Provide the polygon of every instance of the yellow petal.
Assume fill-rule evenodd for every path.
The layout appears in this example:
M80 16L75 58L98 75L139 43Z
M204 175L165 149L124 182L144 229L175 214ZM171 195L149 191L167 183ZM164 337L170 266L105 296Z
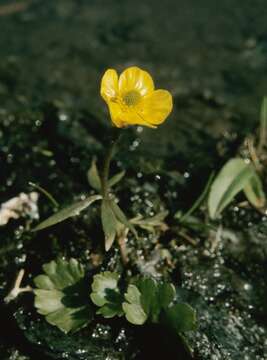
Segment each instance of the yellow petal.
M120 128L125 126L125 121L123 121L124 118L123 113L120 106L116 103L111 101L108 101L109 111L110 111L111 119L113 123L115 126Z
M143 96L147 95L152 92L153 92L154 88L154 84L152 79L148 72L144 71L137 67L129 67L120 75L119 80L119 90L121 95L128 92L135 90L139 92L141 96Z
M155 127L154 125L149 123L145 120L141 114L136 111L133 110L129 111L124 111L119 104L111 101L109 101L108 104L112 122L115 126L120 128L123 127L130 125L139 125L146 126L154 128Z
M113 69L108 69L105 73L102 78L100 91L101 95L107 103L110 99L111 99L116 97L118 93L118 76L117 72Z
M145 97L142 102L142 109L140 113L146 122L152 125L156 126L163 123L172 110L173 104L172 99L172 95L166 90L156 90L151 94Z
M141 112L137 111L139 110L137 108L136 111L132 110L133 111L124 112L123 114L123 118L124 122L128 125L138 125L145 126L153 128L155 128L156 127L152 124L151 124L142 116Z

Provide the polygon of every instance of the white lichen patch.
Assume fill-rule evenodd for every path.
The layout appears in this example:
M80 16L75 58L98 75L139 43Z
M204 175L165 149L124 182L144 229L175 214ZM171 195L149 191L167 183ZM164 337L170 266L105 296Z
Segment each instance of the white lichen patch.
M38 220L39 216L38 205L37 205L39 194L36 192L32 192L28 194L21 193L16 197L12 198L6 202L2 203L0 207L0 226L4 226L8 223L10 219L17 219L21 217L27 217L33 220Z

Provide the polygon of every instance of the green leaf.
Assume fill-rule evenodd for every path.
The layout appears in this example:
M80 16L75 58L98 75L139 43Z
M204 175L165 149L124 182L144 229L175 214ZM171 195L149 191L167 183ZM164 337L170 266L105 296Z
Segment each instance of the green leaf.
M167 216L169 212L166 210L164 211L162 211L155 215L151 217L149 217L143 220L143 222L149 225L154 226L160 226L162 225L164 220Z
M259 176L258 176L255 171L254 177L253 175L244 188L244 192L248 200L254 207L258 209L263 208L266 202L266 199L265 194L263 190L262 182Z
M111 318L115 316L119 316L119 317L123 315L122 305L116 304L115 304L109 303L111 304L107 304L100 308L96 313L103 316L105 318Z
M197 322L196 313L194 309L192 307L185 303L178 303L170 307L165 309L162 318L163 322L168 326L178 333L195 330Z
M260 127L259 140L258 147L257 149L259 154L261 153L264 147L265 145L266 147L267 135L267 98L266 95L263 99L261 107L260 116Z
M96 164L96 160L94 157L91 164L91 166L88 171L87 174L88 181L89 183L95 190L100 191L101 189L101 181L98 170Z
M94 202L103 198L99 195L94 195L75 203L65 208L58 212L39 224L39 225L32 230L33 231L38 231L54 225L63 221L71 217L77 216L80 212L88 207Z
M136 238L138 238L138 235L134 227L129 221L124 213L116 203L114 200L112 200L110 201L110 205L112 208L113 212L115 215L118 221L122 223L125 226L130 229Z
M212 224L208 223L207 224L200 219L194 216L190 215L184 220L183 221L183 226L195 231L197 231L200 235L200 233L204 234L208 233L206 232L212 229L215 230L217 230L216 229Z
M159 321L159 317L162 310L163 309L169 306L170 303L174 300L175 294L175 287L171 284L164 282L157 282L156 280L149 278L144 278L138 280L135 285L137 286L141 294L141 303L143 308L145 312L152 322L156 323Z
M159 304L158 297L158 288L157 283L154 279L148 278L142 278L136 282L136 286L137 286L141 294L141 303L144 310L147 315L147 316L151 318L153 322L157 322L158 317L161 309Z
M77 330L87 325L91 320L93 316L92 310L89 304L86 300L87 296L86 296L88 289L85 280L85 275L84 268L74 259L66 260L60 259L43 265L44 274L42 274L34 278L34 283L36 287L34 290L35 299L34 304L39 314L44 315L47 321L52 325L56 326L61 330L66 333Z
M92 288L92 292L90 296L95 305L99 306L100 307L109 302L109 291L112 290L116 292L119 292L118 288L118 284L119 276L117 273L113 272L106 271L101 273L94 276L93 279Z
M169 283L163 282L158 285L158 301L161 308L167 308L174 299L176 294L176 291L174 285Z
M138 216L132 219L131 218L131 223L138 226L143 229L154 234L157 227L161 229L165 229L167 226L165 222L164 221L165 217L168 215L168 211L162 211L152 217L145 218Z
M106 318L110 318L116 316L116 315L120 316L123 314L122 307L122 297L119 290L118 286L119 276L117 273L107 271L101 273L94 276L92 286L92 292L90 295L92 302L101 308L96 312Z
M101 217L103 229L105 236L105 251L109 251L115 239L117 231L118 226L118 222L111 206L111 201L109 200L104 199L102 202L101 209Z
M254 169L250 164L246 164L243 159L239 158L235 158L228 161L221 170L215 179L211 187L208 200L208 206L210 217L213 219L217 218L218 216L224 209L234 198L240 191L244 189L248 182L255 173Z
M128 285L126 293L122 297L118 284L119 274L107 271L102 273L95 275L92 285L92 292L90 296L93 303L99 307L97 313L106 318L111 318L115 316L120 316L124 313L127 320L134 325L142 325L148 320L158 324L161 320L176 331L180 332L194 329L196 324L196 316L195 312L189 305L181 303L173 305L173 302L176 296L176 292L175 288L171 283L161 282L151 278L136 278L133 283ZM50 283L45 285L49 287Z
M141 303L141 294L137 287L134 285L129 285L126 293L125 296L126 301L122 303L122 307L125 313L126 319L131 323L136 325L140 325L144 324L147 319L147 315L144 310Z
M108 182L108 186L111 187L118 183L125 175L125 171L124 170L122 171L110 178Z

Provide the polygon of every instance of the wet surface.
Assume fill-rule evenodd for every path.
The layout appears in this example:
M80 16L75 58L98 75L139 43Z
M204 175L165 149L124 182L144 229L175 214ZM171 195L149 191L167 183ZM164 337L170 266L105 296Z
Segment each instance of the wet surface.
M216 4L211 1L146 1L141 4L130 1L101 0L87 1L64 0L43 2L35 0L30 2L1 1L0 6L0 158L1 163L0 194L1 203L20 193L33 191L29 181L39 184L51 193L62 206L93 190L87 185L86 172L94 155L101 159L110 123L105 105L99 95L99 83L104 69L111 67L121 70L133 63L151 72L158 87L170 89L174 97L174 110L167 122L156 130L138 128L125 130L112 170L125 169L128 176L118 188L121 203L130 217L137 212L151 216L160 209L169 209L167 221L172 229L157 239L144 235L139 243L129 238L132 259L136 259L148 262L185 289L185 297L198 309L199 327L197 333L187 335L197 359L262 360L266 359L266 258L267 254L265 218L251 210L247 211L233 207L227 211L216 243L216 235L192 233L196 247L175 235L173 215L177 210L187 210L202 190L212 170L217 169L230 157L234 155L246 135L257 128L260 99L267 91L266 71L267 31L265 4L263 0L235 2L228 0ZM146 358L155 340L149 334L160 339L162 330L148 329L144 334L123 324L100 324L100 341L86 341L98 328L87 330L72 340L36 317L30 296L18 302L6 312L6 308L1 302L1 313L5 314L4 326L13 330L4 334L0 352L3 359L18 360L41 358L94 359L117 359ZM26 231L27 219L12 221L0 230L1 298L5 296L13 281L17 270L23 267L27 271L26 282L40 272L41 264L59 255L78 257L92 270L92 255L103 251L102 236L96 208L80 217L34 235ZM39 207L41 219L52 213L54 207L44 196L40 196ZM168 267L155 248L158 244L170 253L174 267ZM114 250L102 266L112 269L119 258L118 252ZM184 359L189 358L178 341L176 352ZM112 345L122 332L124 346Z

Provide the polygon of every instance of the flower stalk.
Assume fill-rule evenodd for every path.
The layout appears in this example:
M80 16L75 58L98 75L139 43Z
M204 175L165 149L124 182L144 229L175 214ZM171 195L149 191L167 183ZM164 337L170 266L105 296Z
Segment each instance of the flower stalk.
M121 131L117 128L113 128L112 131L110 142L105 156L103 164L103 169L101 179L102 193L103 199L108 199L109 186L108 185L109 176L110 168L111 161L115 151L116 146L121 135Z

